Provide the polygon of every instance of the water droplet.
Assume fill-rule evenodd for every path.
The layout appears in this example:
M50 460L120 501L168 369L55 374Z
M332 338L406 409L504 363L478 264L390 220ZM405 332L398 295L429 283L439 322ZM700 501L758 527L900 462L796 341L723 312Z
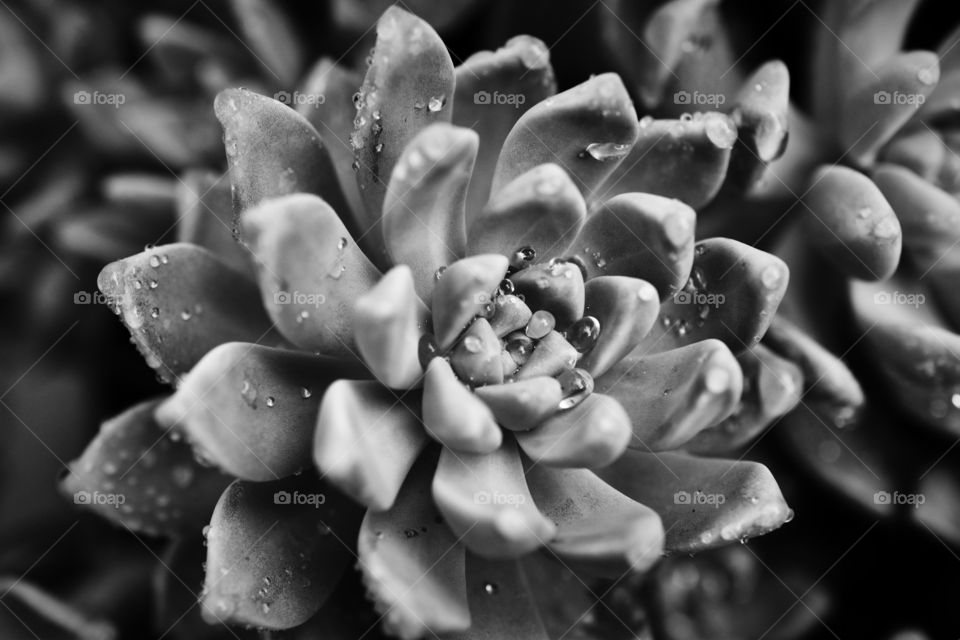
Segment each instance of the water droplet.
M161 255L160 258L160 262L165 265L169 263L169 260L167 255Z
M561 386L562 391L565 397L558 405L558 410L567 410L576 406L593 393L595 386L594 380L591 374L583 369L575 368L566 370L559 375L557 379Z
M424 334L420 339L418 347L418 357L422 368L426 369L430 361L434 358L440 356L439 348L434 336L430 334Z
M465 349L469 352L474 354L479 353L482 349L483 345L481 340L478 337L471 335L464 337L463 344Z
M654 122L654 118L650 115L646 115L639 120L639 124L641 128L645 128L649 126Z
M525 330L526 335L533 339L541 339L551 332L556 327L556 320L551 312L544 310L539 310L534 312L527 324Z
M150 280L148 284L149 288L152 289L156 289L158 286L158 281L156 280Z
M185 309L181 311L180 315L181 319L185 321L189 321L191 319L192 315L191 311L187 309Z
M300 389L300 394L303 399L309 399L312 395L312 391L309 389L305 387L304 387Z
M157 268L161 265L160 260L158 256L156 255L152 255L149 259L149 265L152 267Z
M512 280L508 278L503 280L502 280L498 288L499 295L505 296L513 294L515 290L515 286Z
M601 330L601 326L599 320L593 316L585 316L577 321L567 329L566 338L577 351L583 353L590 351L596 344L599 338Z
M248 380L244 380L240 389L241 396L248 406L255 409L256 407L257 391Z
M621 144L620 143L592 143L587 146L586 153L596 160L601 161L620 159L628 155L631 148L631 144Z
M348 239L345 237L341 237L338 241L337 246L338 250L343 251L346 247L348 244Z
M534 348L533 340L525 334L518 331L510 334L506 337L504 348L507 353L511 356L518 366L522 366L529 358Z
M428 108L430 112L436 112L440 111L443 107L445 103L445 96L438 96L431 97L428 103Z
M931 67L926 67L918 70L917 75L918 81L927 86L934 84L936 81L936 77L937 75Z
M442 276L446 269L446 266L440 266L436 271L434 275L435 279L435 280L439 281L442 277Z
M266 406L271 408L275 406L276 402L275 398L271 396L268 396L266 400Z
M769 289L776 289L781 283L784 275L783 270L778 264L770 264L761 271L761 282L763 286Z
M414 103L414 108L417 110L421 110L425 107L425 103L424 102L421 98L417 98Z
M155 307L151 309L151 314L150 312L151 317L155 319L159 317L160 313L160 312L159 308Z
M138 290L139 290L142 288L142 284L140 280L134 280L134 288Z
M872 232L875 237L879 239L890 239L899 235L900 227L893 216L882 219L874 228Z
M873 212L872 208L868 206L860 207L857 212L857 216L862 219L866 219L870 217Z
M497 585L493 583L488 582L483 585L484 594L485 593L488 595L496 595L499 589L498 589Z
M637 296L642 302L651 302L657 298L657 293L655 288L648 283L644 282L638 287Z

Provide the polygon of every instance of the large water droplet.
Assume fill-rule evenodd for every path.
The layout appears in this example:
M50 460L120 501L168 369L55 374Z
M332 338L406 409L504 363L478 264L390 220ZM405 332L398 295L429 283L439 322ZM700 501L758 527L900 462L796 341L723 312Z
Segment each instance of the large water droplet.
M623 158L629 153L631 146L630 144L611 143L592 143L587 146L586 153L596 160L603 161L614 160Z
M582 353L590 351L596 344L600 335L601 327L599 320L593 316L585 316L569 327L566 333L566 338L575 349Z
M551 332L556 327L556 320L551 312L544 310L539 310L534 312L527 324L525 331L526 335L533 339L541 339Z

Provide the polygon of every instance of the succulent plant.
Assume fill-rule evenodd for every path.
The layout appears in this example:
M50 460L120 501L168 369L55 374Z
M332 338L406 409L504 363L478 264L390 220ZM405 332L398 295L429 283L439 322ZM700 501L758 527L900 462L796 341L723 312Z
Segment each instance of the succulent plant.
M849 372L836 367L781 432L793 452L818 476L877 515L912 520L953 541L960 540L956 502L958 479L952 468L951 446L960 424L960 385L957 378L956 321L952 293L958 209L953 124L956 115L957 31L948 35L935 51L903 51L906 31L919 2L833 2L823 8L825 28L817 30L813 71L817 79L812 95L817 137L832 155L811 172L799 194L791 233L787 233L778 252L791 266L795 281L779 317L765 339L772 348L790 356L783 339L803 329L857 365L853 370L868 388L866 396ZM831 308L850 309L852 327L838 329ZM817 306L813 300L833 300L836 305Z
M800 369L759 344L787 287L788 271L782 260L733 240L714 237L694 243L695 210L678 199L634 190L666 178L685 198L706 201L722 182L739 129L730 117L716 113L665 121L639 120L619 76L604 73L557 95L545 45L534 38L518 36L496 51L478 53L456 68L431 25L396 7L382 16L365 77L328 62L311 80L306 93L325 97L309 120L285 104L243 89L222 91L213 106L223 128L233 206L215 180L195 199L180 243L155 247L105 267L98 282L148 363L174 390L172 395L139 404L108 422L62 482L67 493L87 492L96 511L130 530L188 540L205 524L207 556L202 606L206 619L276 630L337 619L339 611L323 605L354 561L387 631L401 637L448 633L453 637L544 637L541 608L525 579L531 566L550 558L579 580L647 570L662 553L695 552L765 533L793 517L770 473L762 464L711 456L738 449L795 403L802 383ZM640 143L662 167L646 160L624 167Z

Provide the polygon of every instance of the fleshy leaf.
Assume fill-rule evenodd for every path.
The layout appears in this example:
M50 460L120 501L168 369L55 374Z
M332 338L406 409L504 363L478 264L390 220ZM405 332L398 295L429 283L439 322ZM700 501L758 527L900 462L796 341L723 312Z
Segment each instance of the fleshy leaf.
M851 415L865 402L864 392L845 363L805 332L779 314L773 320L763 342L779 355L800 367L804 387L803 396L820 404L829 404Z
M812 185L802 200L808 213L804 218L804 228L812 243L823 257L845 273L859 279L882 280L890 276L896 268L900 258L902 235L900 224L892 208L876 185L867 177L850 168L832 166L822 168L814 174Z
M565 566L588 575L598 575L618 579L628 572L643 572L660 558L663 549L664 533L659 516L651 509L629 498L607 484L590 471L582 469L552 469L538 464L528 471L527 480L531 494L540 510L557 524L557 536L548 546L550 551L557 554Z
M433 358L429 364L424 378L423 401L423 422L428 433L439 442L457 451L482 454L496 450L502 444L502 435L493 415L486 405L465 387L457 378L448 362L442 358Z
M631 431L630 418L617 400L601 393L593 393L573 407L556 413L531 431L517 432L516 438L523 451L535 462L552 466L598 468L609 464L622 454L629 444Z
M224 130L224 143L233 191L234 210L237 215L267 199L295 193L308 193L320 196L336 211L347 212L349 209L338 183L330 155L318 133L304 117L279 101L242 89L228 89L217 95L214 105L215 112Z
M725 238L710 238L697 243L693 268L687 284L660 307L660 320L646 337L640 349L644 351L660 351L709 339L720 339L736 354L758 343L766 331L787 289L789 271L785 263L775 256L745 244Z
M505 256L494 254L481 254L462 259L450 265L442 272L434 290L432 308L434 331L439 348L444 351L451 346L455 340L467 326L473 317L481 314L485 306L492 302L493 294L507 271L508 261Z
M549 542L555 534L555 525L539 513L527 488L521 463L516 445L511 437L505 437L500 449L488 454L455 454L444 447L432 484L433 497L446 522L457 537L473 552L484 557L499 558L519 557Z
M695 552L764 534L791 520L794 513L787 505L773 476L765 466L756 462L700 458L674 453L651 454L629 450L618 462L597 474L630 498L650 507L659 514L666 532L665 551L670 554Z
M426 633L443 633L463 630L470 626L471 620L465 589L465 569L464 550L446 525L430 498L429 490L435 455L425 455L413 468L402 487L395 504L386 512L368 511L361 527L358 545L359 565L370 597L383 618L385 631L404 639L420 638Z
M345 493L362 504L376 511L384 511L392 507L407 474L427 442L418 413L420 403L409 400L403 401L374 381L336 380L324 393L313 439L313 458L321 473Z
M587 214L583 196L568 174L556 164L548 163L533 168L514 179L492 195L485 207L472 216L467 236L468 254L500 253L510 258L520 247L530 246L537 252L537 258L543 260L560 256L582 227Z
M354 241L340 219L327 203L314 195L297 194L266 201L242 215L243 237L258 261L261 297L263 304L283 335L297 346L329 355L353 358L355 300L378 283L380 274Z
M98 278L98 287L111 302L130 332L133 341L151 367L166 381L173 381L188 371L213 347L231 341L275 343L278 339L259 303L256 286L203 248L188 244L173 244L154 248L105 266Z
M636 348L652 327L658 316L660 304L656 289L646 281L624 276L600 276L587 281L585 289L585 303L584 314L596 317L600 325L600 333L595 345L580 359L578 366L586 370L595 377L600 376Z
M911 119L939 81L939 67L936 54L926 51L898 53L877 66L865 84L850 92L842 107L839 133L840 141L853 161L863 164L871 163L882 145L895 135L907 121Z
M608 394L620 402L629 416L633 431L632 448L654 451L672 450L688 441L701 431L718 423L734 411L741 396L743 379L740 367L728 348L718 340L706 340L649 356L637 351L622 360L595 381L596 391Z
M198 465L189 446L172 438L170 432L162 430L154 420L153 413L159 399L138 404L103 424L99 433L80 457L70 465L69 472L62 481L62 491L72 495L73 503L95 510L102 516L132 530L153 535L164 534L175 535L198 530L206 523L220 495L232 479L217 471Z
M494 51L482 51L472 55L455 68L455 88L453 115L454 124L475 129L480 137L478 161L470 184L468 196L468 212L479 212L490 196L493 173L502 145L516 122L527 110L556 92L556 84L549 57L549 50L541 40L527 35L519 35L508 40L504 46ZM495 251L495 248L488 247L471 253Z
M737 127L729 116L715 112L708 112L692 119L668 120L641 120L638 139L631 152L620 165L609 181L600 191L604 197L627 193L639 192L677 199L696 209L702 207L717 194L724 182L737 136Z
M902 229L905 250L913 266L922 273L955 270L960 268L960 251L956 250L960 242L960 203L955 196L947 193L908 169L890 164L884 164L877 167L873 175L874 181L896 214Z
M177 241L197 245L208 250L229 266L254 280L255 274L251 253L240 244L234 234L234 217L229 180L227 176L199 170L188 171L182 178L177 189Z
M428 302L436 281L436 271L464 256L466 243L464 213L466 190L477 154L478 138L474 131L438 122L425 128L409 141L395 162L383 203L383 237L388 256L393 264L405 264L412 269L418 295Z
M653 285L664 300L687 281L693 261L694 233L696 215L693 209L679 201L648 194L622 194L605 202L591 215L572 246L571 252L575 254L584 253L588 280L602 275L618 275L641 278Z
M464 333L462 338L449 353L449 361L458 378L472 387L479 387L489 384L501 384L504 378L501 360L501 342L486 319L481 317L474 320Z
M667 88L676 76L675 70L685 55L684 48L697 35L699 23L705 13L718 4L718 0L681 0L652 5L630 2L626 0L615 0L610 7L605 7L604 16L605 22L604 37L610 41L612 50L623 52L622 60L628 61L623 70L638 93L642 103L649 110L659 105Z
M517 560L494 560L468 553L466 568L468 597L472 622L470 628L464 632L451 634L448 640L492 640L496 638L522 638L526 640L548 640L533 597L531 588Z
M557 331L552 331L537 342L533 351L527 360L514 375L518 381L542 376L557 376L562 372L575 366L579 355L575 348Z
M556 412L563 397L561 386L556 378L543 376L530 378L504 384L490 385L477 388L474 393L482 400L493 413L498 423L505 428L516 431L523 431L531 429Z
M362 83L362 74L337 63L325 56L318 61L302 83L301 96L298 100L294 100L294 94L290 94L290 100L296 102L296 109L314 127L326 144L342 192L349 206L348 210L337 210L339 216L352 221L347 225L359 230L359 221L357 217L363 206L353 167L354 153L350 141L356 109L352 97Z
M548 162L556 162L563 166L588 200L627 155L637 138L639 129L636 113L621 79L615 74L608 73L598 75L534 106L517 121L504 143L497 162L491 191L496 194L511 181L535 167Z
M554 317L557 328L563 330L583 315L585 297L583 276L578 266L571 262L557 260L546 263L536 264L513 274L510 278L518 295L522 295L525 302L531 309L550 312Z
M803 374L797 365L775 354L761 344L741 353L737 359L743 372L743 390L739 405L732 414L719 424L702 431L686 444L685 449L693 453L706 455L729 454L746 445L776 420L791 410L798 404L803 388Z
M384 199L392 173L407 145L421 129L432 123L450 121L455 80L452 61L442 40L428 23L396 6L392 6L385 11L377 24L377 41L356 103L357 109L351 143L355 151L356 178L365 207L360 216L362 234L374 260L378 262L383 241L379 222L384 208Z
M367 366L380 382L390 388L403 389L415 386L419 381L423 372L418 356L418 345L429 318L429 310L415 294L413 276L408 267L401 265L390 270L367 292L356 300L354 322L357 348Z
M323 391L340 368L335 361L297 352L237 342L222 345L210 351L185 377L174 395L158 407L155 417L162 426L182 432L201 457L237 477L255 481L279 479L309 466L317 411Z
M747 79L736 99L732 114L737 133L737 143L732 153L724 187L739 192L746 192L763 177L768 165L786 151L788 135L789 95L790 76L786 65L777 59L764 64Z
M898 277L884 283L870 283L851 281L850 286L850 301L858 326L865 334L864 341L889 392L898 399L900 408L921 422L951 435L960 435L960 336L947 326L936 307L928 290L919 281Z
M241 42L255 51L254 56L268 74L283 86L291 86L298 78L302 70L305 55L302 44L287 16L277 4L264 0L231 0L230 4L244 38Z
M274 482L254 483L238 480L228 487L218 502L206 534L207 546L206 577L202 602L204 619L271 629L287 629L306 622L328 597L354 557L349 545L357 533L362 513L355 505L312 476L306 475Z

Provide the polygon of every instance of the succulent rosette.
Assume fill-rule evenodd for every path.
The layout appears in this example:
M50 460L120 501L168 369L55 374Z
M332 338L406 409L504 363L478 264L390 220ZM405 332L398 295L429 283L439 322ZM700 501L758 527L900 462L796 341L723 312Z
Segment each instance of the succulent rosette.
M789 337L809 332L835 353L843 354L868 389L867 398L847 369L824 369L820 384L781 432L791 449L816 475L877 515L912 520L953 541L960 540L956 506L960 478L953 472L952 443L958 433L960 411L955 304L952 300L958 222L956 136L958 54L956 30L932 50L903 51L906 34L919 2L833 2L823 8L824 27L816 30L812 93L817 138L830 155L810 172L796 196L789 232L776 252L792 266L793 283L777 320L764 341L789 357ZM837 310L850 309L851 326L837 326Z
M690 553L763 534L793 517L771 473L758 463L713 456L737 450L795 404L803 378L799 368L759 344L787 287L789 272L781 259L730 239L694 240L696 212L677 198L635 191L650 163L623 166L642 142L656 159L669 157L644 130L654 127L677 143L691 194L705 189L697 160L731 152L737 126L721 113L660 122L639 119L618 75L604 74L557 94L545 44L526 35L455 65L431 25L396 7L383 14L365 76L328 62L304 90L325 99L306 116L278 101L240 88L220 92L213 107L222 127L232 194L213 180L185 212L178 243L155 247L105 267L98 282L148 363L174 389L171 395L142 403L109 421L63 481L66 492L125 496L122 505L91 501L97 512L134 531L189 539L204 526L207 548L202 607L206 619L276 630L339 619L334 596L344 571L355 563L387 632L400 637L549 637L562 634L530 576L549 575L544 563L584 581L645 571L664 553Z

